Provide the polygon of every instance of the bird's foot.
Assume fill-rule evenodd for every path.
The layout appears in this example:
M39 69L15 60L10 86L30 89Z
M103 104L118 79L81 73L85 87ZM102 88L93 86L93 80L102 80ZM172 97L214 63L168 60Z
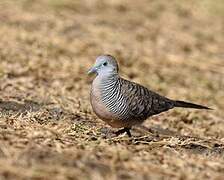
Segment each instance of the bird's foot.
M132 128L125 128L121 129L115 132L116 136L117 136L126 132L129 137L132 137L130 130Z

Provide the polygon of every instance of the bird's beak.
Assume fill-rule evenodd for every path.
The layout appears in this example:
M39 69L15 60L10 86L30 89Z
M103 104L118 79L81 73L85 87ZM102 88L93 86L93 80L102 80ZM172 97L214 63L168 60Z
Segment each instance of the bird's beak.
M93 67L89 69L88 74L89 75L93 74L97 72L97 67L93 66Z

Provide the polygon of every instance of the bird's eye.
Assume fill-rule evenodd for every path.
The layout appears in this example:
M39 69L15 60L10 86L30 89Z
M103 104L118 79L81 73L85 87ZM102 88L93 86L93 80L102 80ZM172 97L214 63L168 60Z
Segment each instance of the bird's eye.
M107 62L105 62L104 61L103 66L107 66Z

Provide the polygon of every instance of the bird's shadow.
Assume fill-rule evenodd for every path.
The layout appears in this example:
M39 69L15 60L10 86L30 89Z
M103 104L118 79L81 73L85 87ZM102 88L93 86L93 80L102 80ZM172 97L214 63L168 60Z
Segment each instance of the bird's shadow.
M130 144L133 145L148 145L146 146L152 149L155 148L160 148L164 146L173 150L183 152L183 151L192 154L198 154L208 156L224 157L224 144L221 142L214 140L209 139L205 137L205 138L193 136L186 136L174 131L173 131L159 127L151 127L149 128L142 125L134 127L133 126L132 132L133 136L128 138L125 134L121 137L115 137L110 135L107 138L110 139L114 140L115 142L119 142L124 143L128 145ZM103 128L105 134L106 132L108 136L108 131L109 131L109 135L114 132L112 130L108 130L110 128Z
M142 125L137 126L133 127L132 127L131 131L132 137L130 138L135 139L140 138L148 136L158 137L167 137L176 136L178 135L177 132L172 131L168 129L164 129L160 127L153 127L149 128ZM110 128L105 127L100 129L101 132L103 137L108 138L114 137L118 136L116 134L117 130L113 130ZM125 133L124 134L125 136Z

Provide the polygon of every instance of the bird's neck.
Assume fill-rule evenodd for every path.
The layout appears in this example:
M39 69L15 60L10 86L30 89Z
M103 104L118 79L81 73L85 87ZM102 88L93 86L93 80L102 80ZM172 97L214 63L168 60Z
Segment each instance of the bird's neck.
M98 74L98 76L96 78L100 81L108 81L113 82L117 81L120 77L118 73L110 73L106 74Z
M92 86L92 87L96 87L98 89L102 90L106 88L109 93L115 86L116 88L116 84L118 84L120 78L118 74L114 74L110 73L112 74L98 74L94 80Z

